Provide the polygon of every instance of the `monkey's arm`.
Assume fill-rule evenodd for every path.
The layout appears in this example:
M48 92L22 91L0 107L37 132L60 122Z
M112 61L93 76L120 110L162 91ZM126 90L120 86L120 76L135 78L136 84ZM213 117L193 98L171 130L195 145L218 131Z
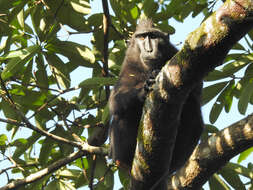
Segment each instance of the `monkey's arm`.
M122 85L118 87L116 87L113 91L112 89L111 95L109 101L109 105L111 114L115 114L120 115L125 114L132 105L139 104L143 104L147 93L147 91L144 87L144 84L140 84L140 85L133 87Z
M126 90L122 87L113 91L110 100L110 105L111 119L109 135L110 135L110 155L118 166L130 169L135 150L137 133L139 121L142 113L142 109L145 96L142 88L134 88Z

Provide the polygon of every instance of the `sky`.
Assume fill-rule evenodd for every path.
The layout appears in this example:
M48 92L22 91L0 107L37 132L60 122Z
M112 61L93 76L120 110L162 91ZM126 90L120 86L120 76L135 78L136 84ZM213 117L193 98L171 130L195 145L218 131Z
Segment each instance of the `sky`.
M195 30L200 24L203 19L203 16L200 16L193 18L190 16L183 22L185 23L180 23L173 20L169 23L176 29L176 33L170 36L170 41L179 49L189 33ZM238 111L237 106L237 100L234 100L231 110L228 114L223 111L218 119L214 125L221 129L230 125L240 120L245 117L249 114L253 112L253 106L249 106L245 115L241 115ZM78 84L86 78L91 77L91 73L86 69L78 69L71 74L72 81L76 81L71 85L74 86ZM87 45L90 41L91 35L85 34L81 34L79 35L73 35L68 37L67 36L68 40L75 41L79 43ZM202 107L203 118L205 123L209 123L209 115L210 109L215 100ZM92 12L91 14L103 12L101 1L95 1L91 1ZM114 190L119 189L121 186L118 179L116 179ZM0 187L6 183L6 177L2 178L2 180L0 175ZM251 157L242 163L246 165L253 157ZM0 170L7 166L0 163ZM236 162L237 158L232 159L232 161ZM4 132L2 130L0 127L0 134ZM67 94L71 98L72 94ZM80 188L84 190L89 188ZM110 8L110 12L112 15L112 11ZM210 84L205 83L205 86ZM29 134L22 134L29 136ZM205 189L209 189L206 186Z

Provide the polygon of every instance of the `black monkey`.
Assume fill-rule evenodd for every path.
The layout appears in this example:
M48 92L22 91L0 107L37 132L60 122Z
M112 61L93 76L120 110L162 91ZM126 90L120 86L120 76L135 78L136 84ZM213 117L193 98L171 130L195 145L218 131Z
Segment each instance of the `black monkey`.
M132 37L128 48L126 52L125 57L119 77L119 80L112 91L109 100L109 107L111 116L111 120L109 133L110 137L110 152L111 156L118 166L130 168L132 163L136 146L136 141L139 122L141 118L144 101L149 90L150 84L164 64L178 51L169 41L169 36L153 26L153 22L149 19L143 19L137 26L136 30ZM190 94L184 106L181 117L181 123L179 128L172 160L170 173L181 167L188 158L192 152L199 139L202 129L202 120L200 108L200 99L202 84L194 89Z

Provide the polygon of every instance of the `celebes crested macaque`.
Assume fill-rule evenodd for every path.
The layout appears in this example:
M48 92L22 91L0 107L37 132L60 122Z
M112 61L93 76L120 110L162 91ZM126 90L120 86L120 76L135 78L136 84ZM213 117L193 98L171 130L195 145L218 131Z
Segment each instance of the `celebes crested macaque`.
M158 72L173 55L177 53L177 49L170 43L168 35L160 30L154 27L153 22L149 19L142 19L139 23L134 34L133 34L128 48L126 52L125 57L119 77L118 81L111 93L109 101L109 106L111 117L111 121L109 133L110 139L110 154L114 161L120 166L131 168L136 146L138 126L142 115L142 110L146 95L150 89L151 82L156 76ZM200 107L200 95L201 97L202 84L198 84L188 96L182 112L174 149L170 170L171 173L180 168L186 161L192 152L198 141L202 131L203 125Z

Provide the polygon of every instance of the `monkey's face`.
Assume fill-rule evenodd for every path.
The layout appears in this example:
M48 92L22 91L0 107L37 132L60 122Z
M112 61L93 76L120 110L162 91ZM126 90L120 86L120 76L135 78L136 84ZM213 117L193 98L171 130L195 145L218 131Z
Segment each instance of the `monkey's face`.
M146 66L151 67L160 67L163 63L164 65L164 60L166 60L166 54L168 54L166 46L168 43L167 39L166 41L167 36L166 36L161 32L156 30L154 31L149 31L135 34L135 43L138 47L140 52L140 58L143 64L144 63Z

